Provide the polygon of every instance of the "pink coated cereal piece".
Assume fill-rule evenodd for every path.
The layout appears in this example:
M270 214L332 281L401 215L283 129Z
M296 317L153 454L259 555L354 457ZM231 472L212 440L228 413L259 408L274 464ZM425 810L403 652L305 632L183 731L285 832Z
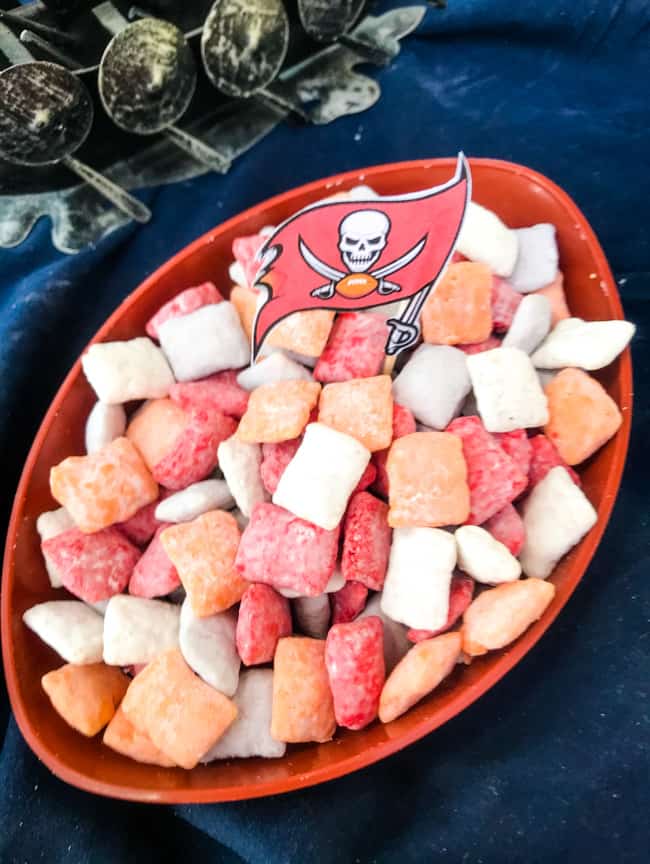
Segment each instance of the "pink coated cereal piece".
M549 472L554 467L561 466L565 468L576 485L581 487L580 476L563 460L552 441L543 434L538 434L530 439L531 451L531 457L529 473L529 488L536 486Z
M325 659L337 724L355 730L362 729L377 717L380 695L385 679L385 669L383 649L383 624L379 617L371 616L354 622L335 624L329 631L326 641Z
M562 272L558 271L557 275L553 281L544 287L534 293L544 296L548 299L551 306L551 326L554 328L558 321L563 320L571 316L567 303L563 285L564 279Z
M523 547L525 539L525 529L523 521L518 512L512 504L507 504L503 509L499 511L484 523L482 527L486 530L497 540L506 546L512 555L517 557Z
M384 352L388 333L386 322L382 316L365 312L344 313L337 317L330 333L328 341L314 369L314 376L316 380L326 383L343 381L351 379L376 376L380 372L385 356Z
M347 581L343 587L331 595L332 611L332 624L347 623L353 621L362 612L365 607L368 594L368 588L359 582L351 581Z
M450 586L449 609L446 623L439 629L434 631L411 628L407 631L407 638L412 642L417 643L441 634L451 629L472 601L475 583L471 577L463 573L456 573L452 578Z
M458 263L469 260L463 255L463 254L457 251L454 251L450 263Z
M388 512L388 505L367 492L359 492L351 496L345 517L343 532L344 537L341 564L341 570L346 581L356 581L373 590L381 590L385 579L390 551L391 530L387 520Z
M237 370L225 370L196 381L180 382L176 383L170 388L169 397L182 408L187 411L196 410L218 411L227 415L240 419L246 411L250 394L237 383Z
M160 526L165 524L155 518L155 512L159 503L170 494L167 490L162 490L159 498L139 510L129 519L115 525L131 542L139 546L144 546L150 541Z
M416 422L414 417L410 410L395 402L393 404L393 440L406 435L411 434L416 431ZM374 484L374 491L386 499L388 496L388 476L386 468L386 464L388 456L388 449L375 452L373 455L371 464L375 466L377 474Z
M173 591L181 585L177 570L167 555L160 539L161 532L168 527L167 523L161 523L150 543L134 568L129 584L128 590L131 595L147 598L153 598L166 595Z
M145 326L147 334L154 339L159 339L159 327L167 320L188 314L204 306L221 302L223 297L212 282L205 282L197 286L189 288L181 292L160 308Z
M85 534L74 527L44 542L42 546L49 559L53 561L65 588L80 599L90 603L107 599L122 592L128 583L141 552L132 544L116 528L112 527L90 534Z
M172 449L152 470L153 477L163 486L170 490L177 491L206 478L214 469L218 463L217 450L220 443L230 437L238 427L235 419L215 411L198 410L191 413L188 424L176 441Z
M377 475L377 469L371 460L368 464L357 485L353 491L353 494L359 492L363 491L370 487L375 482Z
M257 233L252 235L246 235L235 238L232 244L232 252L235 259L241 266L244 272L248 286L252 286L260 266L260 262L256 257L258 251L262 246L267 238L265 234Z
M338 549L339 527L333 530L323 529L273 504L262 502L254 506L249 523L242 536L235 562L238 571L246 581L267 583L278 589L287 588L296 591L299 596L316 596L322 593L334 571Z
M530 441L524 428L508 432L500 433L492 433L494 437L502 448L517 464L523 473L528 475L529 471L532 452Z
M464 459L467 466L467 480L470 491L470 513L466 523L480 525L520 495L527 487L527 478L517 463L500 446L492 435L487 431L477 416L455 418L449 425L447 431L459 437L462 442Z
M270 585L257 583L249 586L241 599L236 628L236 643L237 651L243 663L249 666L273 661L278 639L292 635L292 623L289 600L277 593Z
M481 342L469 344L460 344L456 346L466 354L470 355L497 348L501 345L501 340L494 336L489 336L487 339Z
M515 313L522 299L522 295L514 289L510 283L504 279L493 275L491 302L493 323L493 328L496 333L505 333L510 328Z
M263 443L262 448L263 457L260 467L260 473L263 485L269 493L273 494L285 469L299 448L302 439L298 437L287 441L275 443Z

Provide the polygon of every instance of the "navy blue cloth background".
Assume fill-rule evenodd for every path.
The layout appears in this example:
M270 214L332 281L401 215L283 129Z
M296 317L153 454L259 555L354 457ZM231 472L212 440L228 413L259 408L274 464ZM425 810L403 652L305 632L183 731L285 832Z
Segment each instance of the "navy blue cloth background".
M72 361L109 312L153 269L211 225L274 193L333 172L387 161L465 153L520 161L550 176L574 197L597 231L617 277L628 317L639 325L634 345L636 396L632 444L623 486L605 538L581 586L544 640L504 681L458 718L404 752L356 774L300 793L246 803L156 808L95 798L64 785L36 760L21 739L3 694L0 719L4 738L0 758L0 852L3 862L62 862L201 861L282 864L286 862L452 862L494 864L579 861L632 863L649 861L648 791L650 608L647 439L650 432L649 366L650 266L648 91L650 12L645 0L519 0L450 0L447 12L433 10L390 68L377 72L384 96L372 110L322 128L279 127L228 173L143 193L155 216L147 227L124 227L95 248L69 258L51 249L48 224L41 222L21 248L0 252L0 441L2 517L6 518L28 445L50 400Z

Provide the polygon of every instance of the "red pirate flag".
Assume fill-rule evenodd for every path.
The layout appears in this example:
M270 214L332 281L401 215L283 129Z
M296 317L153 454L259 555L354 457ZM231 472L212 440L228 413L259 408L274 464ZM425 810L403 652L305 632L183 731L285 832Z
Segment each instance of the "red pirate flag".
M401 316L387 321L391 329L385 353L394 354L413 344L419 336L419 315L424 302L452 256L471 193L471 179L467 162L461 152L458 158L456 174L447 184L413 193L364 200L318 203L301 210L277 228L260 251L261 268L255 281L267 291L267 298L258 309L253 329L253 359L273 326L293 312L316 309L347 311L367 309L402 300L410 300Z

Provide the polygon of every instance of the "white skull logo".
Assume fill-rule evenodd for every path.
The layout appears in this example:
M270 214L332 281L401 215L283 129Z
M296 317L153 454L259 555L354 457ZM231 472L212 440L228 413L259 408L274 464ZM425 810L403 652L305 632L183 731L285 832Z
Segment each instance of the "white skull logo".
M387 238L390 228L390 222L388 218L383 212L375 210L360 210L350 214L343 219L339 226L340 237L338 247L340 251L342 260L350 272L354 273L367 272L379 258L387 242Z

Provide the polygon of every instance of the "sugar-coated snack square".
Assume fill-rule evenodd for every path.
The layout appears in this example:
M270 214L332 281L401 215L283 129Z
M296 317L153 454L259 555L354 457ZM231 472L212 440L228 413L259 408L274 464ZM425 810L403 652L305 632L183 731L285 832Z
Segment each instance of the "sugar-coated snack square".
M174 384L170 389L169 397L186 411L197 410L218 411L238 419L242 417L245 412L248 403L249 393L237 383L238 372L234 370L225 370L196 381L180 382Z
M379 705L379 699L385 679L385 667L383 649L383 624L378 616L370 616L353 622L334 624L327 634L325 658L337 725L356 730L364 728L376 718Z
M92 603L109 598L125 590L141 552L114 526L91 534L85 534L74 527L42 543L44 554L52 563L68 591L88 603Z
M300 446L301 438L296 438L291 440L275 443L263 443L262 448L262 461L260 467L260 475L265 488L271 495L276 490L280 477Z
M266 583L279 590L287 588L297 592L298 596L316 596L322 593L334 571L338 550L339 528L327 530L300 518L280 507L270 503L258 503L253 509L250 521L241 538L236 558L237 570L246 581Z
M444 429L453 418L459 414L463 403L471 388L466 356L460 349L445 345L422 345L413 354L393 382L393 395L396 401L410 410L418 421L434 429Z
M531 459L529 471L529 487L532 488L544 478L553 467L561 466L566 469L574 483L581 487L580 477L565 461L560 455L554 444L543 433L530 438L531 450Z
M104 744L116 752L142 763L156 765L162 767L175 767L175 763L154 745L146 734L139 732L127 718L120 705L105 730L102 740Z
M519 556L525 540L525 530L522 519L515 507L511 504L508 504L483 523L483 527L497 540L504 545L515 558Z
M462 638L459 632L443 634L420 642L412 647L392 671L385 683L381 693L378 712L380 720L384 723L388 723L400 716L436 688L456 667L461 648Z
M474 525L466 525L458 528L455 533L457 552L458 567L480 583L493 585L516 580L521 576L521 566L519 562L510 552L505 545L498 541L484 528Z
M328 383L375 376L380 373L385 356L385 348L388 335L388 330L384 316L366 312L350 312L338 315L333 324L328 341L314 368L314 378L324 383Z
M91 455L69 457L50 469L50 487L53 497L66 508L77 527L85 533L91 533L128 519L144 506L158 498L158 487L135 447L128 438L121 437Z
M175 523L191 521L209 510L220 509L226 510L234 506L235 501L225 481L218 479L210 479L193 483L182 490L168 496L157 504L155 512L157 518L162 522Z
M371 452L387 448L392 440L393 399L391 378L387 374L372 377L355 379L325 385L320 396L318 421L358 440Z
M140 337L127 341L118 341L92 344L82 357L81 361L85 376L101 402L112 404L121 404L132 400L162 398L166 396L174 382L174 376L162 351L148 337Z
M308 369L290 358L280 350L267 356L237 374L237 383L247 391L252 391L261 386L276 383L282 381L296 380L313 381L313 376Z
M557 244L555 226L549 223L540 223L529 227L514 229L518 240L518 254L516 263L510 277L510 282L517 291L524 294L540 289L547 285L554 279L558 269L559 254Z
M568 368L561 371L545 388L548 403L549 417L543 431L557 449L561 457L570 465L579 464L589 457L615 435L622 423L622 415L616 403L597 380L580 369Z
M562 272L559 270L552 282L540 289L535 293L541 296L545 296L551 304L551 324L553 328L560 320L571 317L564 290L564 278Z
M277 592L269 585L261 583L249 584L241 600L236 627L236 645L239 656L244 664L248 666L269 662L273 659L278 639L291 635L292 623L289 601Z
M161 307L145 326L146 333L153 339L159 339L159 330L162 324L171 319L186 315L204 306L220 303L223 297L212 282L207 281L196 286L185 289Z
M388 569L381 600L381 608L386 615L412 628L435 630L446 624L449 608L450 583L456 562L456 545L453 534L435 528L415 527L403 527L394 529Z
M169 398L150 400L144 404L131 416L126 432L126 437L134 444L150 471L172 450L190 421L190 414Z
M219 412L202 409L192 411L188 424L176 440L171 449L152 469L152 474L155 480L167 489L175 491L181 490L204 479L214 470L218 462L218 448L221 442L229 438L237 428L237 420Z
M180 580L176 569L164 549L161 539L161 532L168 526L162 523L158 528L154 536L133 569L128 588L129 594L140 597L151 598L165 596L180 587Z
M478 417L470 416L455 419L448 427L448 432L461 439L464 460L467 471L467 481L470 492L470 511L466 521L472 524L480 525L510 502L514 500L527 488L527 477L518 463L497 442L493 436L488 433Z
M206 763L219 759L259 757L266 758L280 758L286 753L286 744L274 739L271 734L271 720L273 700L273 671L269 669L251 669L241 673L239 686L233 700L238 710L237 718L225 733L200 761Z
M400 438L393 442L389 452L387 467L389 482L389 509L388 521L391 526L413 526L436 527L461 524L467 519L470 511L470 491L467 481L467 472L461 440L445 432L417 432Z
M42 542L58 535L74 527L74 523L64 506L52 511L47 511L40 514L36 521L36 528ZM62 583L61 577L52 561L47 557L41 545L44 560L50 583L53 588L61 587Z
M381 590L384 583L390 550L391 530L387 520L388 505L366 491L353 494L349 502L343 526L343 547L341 561L341 571L345 580L358 582L373 590Z
M416 643L432 638L450 630L456 623L472 600L474 592L475 582L469 575L456 571L452 577L449 595L449 608L446 623L435 631L411 628L407 632L407 638L412 642Z
M125 715L138 731L147 735L155 746L178 765L187 769L195 767L204 754L211 748L236 718L237 709L233 702L197 677L186 663L178 649L173 649L160 654L132 680L122 704Z
M219 509L201 515L193 521L170 526L160 534L165 551L176 567L194 613L201 617L224 611L240 600L247 586L235 568L235 556L239 545L240 533L236 520L231 514Z
M291 600L291 605L297 631L303 635L319 639L324 639L328 631L331 613L330 601L328 594L324 593L317 596L297 597Z
M95 452L117 438L124 436L126 429L126 412L121 404L109 404L98 400L92 408L85 425L85 449L88 454Z
M467 357L467 364L480 415L489 432L505 432L520 428L538 427L544 425L548 418L547 402L534 367L528 355L519 348L499 348Z
M449 264L445 272L435 288L429 295L422 310L421 319L422 336L425 342L433 344L452 345L467 343L481 342L489 337L493 329L491 308L492 274L489 268L484 264L467 261Z
M26 610L22 617L25 624L68 663L80 664L95 663L102 661L104 623L101 615L81 601L58 600L40 603Z
M237 311L231 302L225 301L216 304L204 306L189 314L167 320L159 329L159 338L162 349L178 381L189 381L200 379L225 369L238 369L248 364L250 357L250 344L241 326Z
M237 429L237 438L247 443L275 443L293 439L300 435L307 424L312 410L317 403L321 388L317 382L301 380L285 380L260 386L251 393L247 409Z
M156 510L159 504L164 498L168 494L166 490L162 490L161 495L154 501L141 508L131 517L123 522L116 523L115 527L129 539L133 543L139 546L145 546L152 538L164 520L158 520L156 517Z
M518 234L504 224L495 213L471 200L467 208L463 225L458 238L457 250L469 260L483 262L497 275L508 277L513 272L518 254Z
M393 440L415 432L416 428L415 418L409 409L393 401ZM376 477L372 484L376 492L384 498L388 498L388 476L386 466L390 447L373 453L371 464L375 467Z
M289 743L324 742L332 739L336 726L332 697L325 662L325 641L306 637L288 637L279 640L274 658L271 735L276 740Z
M532 453L532 447L525 429L520 429L502 433L493 433L492 437L496 440L499 445L516 463L524 475L528 475L530 469L530 465Z
M318 357L322 352L328 340L334 319L335 313L328 310L318 309L293 313L283 320L271 331L264 344L265 349L274 347L310 357Z
M319 422L307 424L302 442L295 455L282 474L273 497L273 503L324 529L331 530L338 526L343 516L350 496L357 485L370 459L370 451L356 439Z
M358 616L358 620L371 616L376 616L380 618L383 624L383 636L384 658L386 673L388 674L409 649L411 644L407 637L407 628L402 624L394 620L385 613L381 607L381 593L377 593L371 596L362 612Z
M533 623L540 618L554 597L555 587L552 583L533 578L503 584L482 592L473 601L464 614L462 631L463 651L470 656L478 656L506 646L516 639Z
M262 459L262 447L258 444L251 444L242 441L234 435L219 444L217 451L219 466L237 505L244 517L249 518L255 504L268 500L269 496L266 491L262 482L260 471Z
M631 322L620 320L598 321L587 321L574 317L560 320L532 355L532 361L536 367L544 369L562 369L566 367L575 367L590 371L601 369L608 365L625 349L635 333L635 327Z
M524 503L523 519L526 536L520 559L523 571L527 576L542 579L547 578L559 560L582 539L597 521L597 514L592 504L563 467L559 466L554 468L534 487Z
M238 687L240 660L235 644L236 613L232 609L206 617L197 617L192 610L189 600L185 599L180 610L179 646L184 659L188 666L207 683L228 697L232 697Z
M513 347L518 348L530 355L540 344L551 330L551 305L547 298L538 293L534 293L524 297L515 314L511 325L502 342L502 347Z
M116 666L125 666L150 662L163 651L178 646L180 609L177 605L158 600L142 598L123 594L112 597L107 606L104 618L104 637L103 658L105 663Z
M516 311L523 299L522 295L513 288L510 282L497 276L493 276L491 299L491 309L494 331L500 334L506 332L510 327Z
M365 607L368 595L368 588L364 584L354 581L348 581L337 591L332 593L331 598L331 624L346 623L352 621L359 616Z
M126 691L130 680L121 670L111 668L101 663L84 665L67 664L42 676L41 684L58 714L71 726L84 735L91 737L98 733L112 718Z

